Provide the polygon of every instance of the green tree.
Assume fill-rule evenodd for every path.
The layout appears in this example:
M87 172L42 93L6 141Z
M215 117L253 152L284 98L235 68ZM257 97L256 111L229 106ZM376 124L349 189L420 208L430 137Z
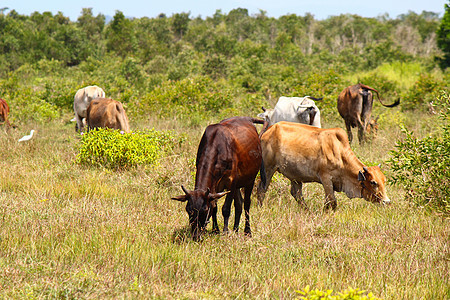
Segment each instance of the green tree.
M134 28L133 24L131 20L126 18L121 11L117 11L112 21L107 28L107 51L114 51L123 58L135 52L137 48L136 37L135 38Z
M438 47L442 50L444 54L440 61L440 66L444 69L450 66L450 5L445 3L445 12L439 27L437 31L437 41Z
M177 13L172 16L172 22L171 26L172 30L177 38L181 39L187 31L188 30L189 20L190 22L189 15L191 13Z

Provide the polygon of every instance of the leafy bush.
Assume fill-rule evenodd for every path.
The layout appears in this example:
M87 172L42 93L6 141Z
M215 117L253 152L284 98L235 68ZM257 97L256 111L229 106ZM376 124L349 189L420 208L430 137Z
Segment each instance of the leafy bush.
M402 109L420 109L424 110L428 107L427 105L435 99L438 94L440 89L445 86L445 83L436 79L436 78L431 75L427 74L421 74L415 84L409 89L402 102Z
M450 170L448 166L450 166L450 112L449 108L450 104L450 96L447 92L437 99L437 104L442 107L440 115L443 122L442 128L437 135L427 137L421 140L414 137L412 132L403 127L405 138L397 143L396 147L397 149L391 152L392 157L389 161L394 172L393 178L393 183L403 186L406 190L406 199L415 203L421 206L426 206L450 215Z
M232 92L228 89L224 88L218 83L213 82L209 77L203 76L196 76L196 77L185 79L178 81L173 81L169 80L164 82L140 100L139 105L136 109L144 113L151 111L157 111L162 117L171 116L180 116L187 115L191 117L194 115L205 116L214 115L221 110L232 106L232 101L233 97Z
M76 162L82 164L98 166L114 169L126 168L144 164L156 164L159 158L172 149L178 143L182 141L169 132L162 132L154 130L139 131L128 133L117 130L99 128L82 135L79 148L79 152L76 158Z
M331 290L323 291L317 290L310 290L310 286L308 286L301 291L296 291L298 294L303 295L296 299L309 300L376 300L381 299L376 297L371 293L364 295L366 291L361 291L358 289L349 288L341 292L336 295L332 295L333 291Z

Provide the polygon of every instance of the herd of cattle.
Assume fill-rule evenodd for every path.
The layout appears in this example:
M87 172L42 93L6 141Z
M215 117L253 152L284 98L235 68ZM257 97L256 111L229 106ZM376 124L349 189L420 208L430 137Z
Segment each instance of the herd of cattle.
M371 116L374 91L382 105L389 107L398 106L399 100L391 105L384 105L375 89L362 84L346 87L339 95L337 103L338 112L345 121L347 132L339 128L321 129L320 111L314 102L322 98L304 97L281 97L273 109L263 109L259 119L248 117L233 117L207 127L201 139L197 152L195 185L193 190L188 190L182 185L183 194L171 198L175 200L185 202L193 239L199 240L212 216L213 224L213 232L219 232L217 217L217 200L226 196L222 211L224 219L224 232L228 232L228 223L233 199L235 210L234 231L238 230L243 204L245 213L245 234L251 235L249 212L252 192L258 171L261 179L257 187L258 204L262 205L268 187L275 172L278 171L291 181L291 194L303 207L307 208L302 195L302 183L315 182L322 184L325 194L325 208L336 209L337 203L334 192L343 192L350 198L361 198L374 203L389 203L385 185L386 179L378 166L365 166L356 156L351 149L352 135L351 128L357 127L359 142L364 142L364 134L373 123ZM88 86L77 91L73 105L77 130L82 132L87 126L87 130L100 127L105 127L122 130L126 133L130 131L128 119L121 103L105 97L104 91L99 86ZM0 98L0 121L10 126L8 119L9 109L7 102ZM259 135L254 124L263 124ZM245 193L242 199L241 188Z

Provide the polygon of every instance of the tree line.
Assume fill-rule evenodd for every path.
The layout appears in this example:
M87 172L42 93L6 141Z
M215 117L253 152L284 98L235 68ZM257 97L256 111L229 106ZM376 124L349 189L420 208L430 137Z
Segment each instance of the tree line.
M67 66L75 66L91 57L98 59L108 54L136 58L143 66L153 61L154 68L170 68L169 60L188 65L192 59L201 63L201 71L215 77L228 76L226 66L241 58L254 60L253 67L258 63L293 66L298 71L312 65L327 66L331 62L342 65L351 70L362 70L376 67L382 63L397 60L430 60L440 54L436 35L441 19L438 13L424 11L420 14L409 12L394 18L384 15L374 18L367 18L348 14L330 17L324 20L317 20L309 12L303 16L291 14L275 18L267 16L265 10L251 16L245 8L233 9L227 14L217 10L213 16L204 18L193 17L188 13L176 13L169 17L163 14L153 18L127 18L118 10L109 24L105 22L105 16L101 14L94 16L91 8L84 8L75 23L61 13L35 12L29 16L21 15L14 11L0 13L0 74L14 70L25 63L35 63L42 59L54 59L62 62ZM170 74L173 79L180 79L191 69Z

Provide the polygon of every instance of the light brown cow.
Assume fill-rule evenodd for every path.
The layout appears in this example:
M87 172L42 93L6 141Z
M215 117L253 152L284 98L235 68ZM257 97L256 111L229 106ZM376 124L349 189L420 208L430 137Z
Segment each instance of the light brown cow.
M130 132L129 126L128 119L124 109L122 103L112 99L106 98L98 98L91 101L87 109L87 122L89 129L100 128L98 127L117 129L123 130L125 132Z
M375 203L390 203L386 192L385 183L386 179L378 166L367 167L356 157L351 148L345 131L339 128L327 129L322 129L302 124L286 122L279 122L268 128L261 138L263 161L266 177L266 185L260 182L257 191L259 204L262 204L267 189L274 173L278 171L288 178L291 182L291 195L302 205L306 208L302 193L302 183L317 182L322 184L325 192L325 208L336 208L337 204L334 191L345 192L349 198L362 198Z
M367 128L371 116L373 103L373 96L371 91L375 92L381 104L386 107L392 107L396 106L401 102L398 100L390 105L384 105L380 98L378 91L366 85L359 83L357 84L346 88L338 95L337 105L338 111L342 118L344 119L350 143L352 142L353 138L351 128L358 127L358 138L360 144L364 143L364 134Z
M0 122L2 122L8 126L8 127L11 126L11 125L8 119L10 109L7 103L4 99L0 99Z
M104 98L105 94L102 88L95 86L88 86L84 88L79 89L74 97L74 102L73 109L74 107L75 118L77 123L76 126L76 130L83 131L84 125L83 121L86 117L87 109L90 103L93 99L100 98Z

